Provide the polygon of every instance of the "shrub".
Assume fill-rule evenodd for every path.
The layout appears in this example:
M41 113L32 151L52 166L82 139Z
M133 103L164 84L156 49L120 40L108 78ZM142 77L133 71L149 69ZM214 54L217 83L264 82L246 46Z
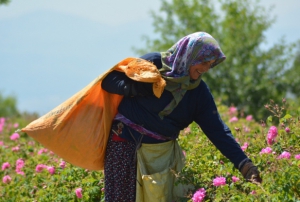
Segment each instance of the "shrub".
M300 147L299 140L300 136L299 117L300 108L296 111L285 110L286 104L285 102L280 106L272 102L265 107L273 114L267 120L259 123L253 120L251 115L244 115L233 106L227 107L219 105L218 108L223 119L232 130L233 135L246 153L259 168L263 180L263 184L255 184L245 181L240 173L227 158L222 155L208 139L197 125L193 123L187 128L181 132L179 142L186 156L186 165L178 176L178 183L186 184L188 188L185 198L181 198L179 201L271 201L300 201L300 177L299 173L300 161ZM22 127L10 119L0 118L0 151L1 155L0 162L1 167L0 176L1 180L0 193L0 201L104 201L104 176L102 172L91 171L75 167L61 159L25 134L14 134L17 127ZM276 129L277 133L272 135L272 141L268 143L268 134Z

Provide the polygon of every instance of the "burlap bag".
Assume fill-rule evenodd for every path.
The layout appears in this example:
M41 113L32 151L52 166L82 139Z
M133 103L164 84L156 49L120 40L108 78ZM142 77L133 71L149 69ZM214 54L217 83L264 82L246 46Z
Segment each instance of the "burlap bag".
M68 162L79 167L91 170L102 170L104 166L104 159L107 142L112 121L117 112L117 108L123 96L111 94L101 88L101 83L107 74L113 70L123 71L130 78L137 81L153 83L153 91L156 96L160 97L166 84L162 78L155 65L145 60L136 58L126 58L103 74L98 77L88 85L70 98L46 114L31 123L21 130Z

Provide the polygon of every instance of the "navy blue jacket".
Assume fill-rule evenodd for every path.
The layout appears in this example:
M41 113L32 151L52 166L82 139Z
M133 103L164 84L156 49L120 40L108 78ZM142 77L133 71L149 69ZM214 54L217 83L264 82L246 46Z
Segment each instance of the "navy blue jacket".
M102 88L111 93L119 94L124 96L118 108L119 112L134 123L141 125L148 130L156 132L165 136L173 136L178 137L180 130L182 130L194 121L198 124L209 139L221 152L224 155L232 161L237 169L239 163L247 157L233 137L231 132L227 125L222 121L219 114L212 95L208 87L204 81L201 81L198 87L187 91L177 107L168 115L161 119L158 114L170 103L173 98L171 92L164 90L160 98L155 97L152 91L152 84L133 81L121 72L113 71L102 81ZM160 53L150 53L140 57L152 62L160 69L162 66ZM158 140L145 136L141 139L143 143L156 143L163 142ZM121 137L133 141L132 136L127 130L123 130ZM130 130L136 139L142 136L137 131Z

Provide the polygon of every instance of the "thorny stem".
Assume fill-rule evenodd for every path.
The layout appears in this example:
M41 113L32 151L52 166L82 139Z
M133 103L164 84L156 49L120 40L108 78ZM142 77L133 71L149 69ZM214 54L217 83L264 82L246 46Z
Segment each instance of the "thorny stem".
M276 117L279 119L279 123L280 121L280 119L283 113L283 111L285 108L286 100L284 99L283 98L282 103L283 103L281 107L279 107L279 105L273 102L275 101L271 100L270 99L270 104L266 104L265 107L268 110Z
M258 182L254 179L252 179L248 180L252 183L257 185L258 186L266 193L266 192L262 186L261 183Z

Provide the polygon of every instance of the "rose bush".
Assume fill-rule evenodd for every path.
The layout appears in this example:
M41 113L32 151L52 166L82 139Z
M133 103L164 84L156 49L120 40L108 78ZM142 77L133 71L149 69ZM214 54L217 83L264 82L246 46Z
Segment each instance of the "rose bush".
M2 127L0 133L0 164L2 168L0 172L1 183L0 188L0 201L10 202L11 201L59 201L104 201L104 190L100 190L103 188L103 176L102 172L96 172L87 170L72 166L44 147L25 134L16 134L12 120L2 117L0 122Z
M252 160L254 164L258 166L263 180L262 184L254 184L246 181L236 168L234 168L233 164L216 149L196 124L190 124L190 134L182 133L179 142L186 154L186 166L179 175L179 180L181 183L188 184L193 187L187 195L187 199L182 199L182 201L195 201L191 199L196 192L201 188L206 191L206 196L203 201L289 201L300 201L300 162L299 158L300 148L300 108L286 109L286 103L284 99L281 106L272 102L264 107L272 114L264 121L254 122L251 115L246 115L241 112L240 113L232 106L228 108L224 106L217 106L223 119L231 129L234 137L238 142L243 150Z
M299 117L300 108L286 109L285 101L281 106L271 102L265 106L272 114L266 121L255 122L250 115L245 115L233 106L227 107L219 105L218 108L223 119L231 129L234 136L245 152L259 168L263 180L262 184L255 184L245 181L240 173L227 158L222 155L207 138L196 124L192 124L181 133L179 141L186 157L186 164L181 173L177 173L179 183L188 185L186 191L186 197L177 200L180 201L273 201L300 201L300 124ZM0 174L0 201L104 201L104 194L105 190L103 180L104 176L101 171L90 171L73 166L62 159L25 134L15 133L16 129L26 122L18 124L8 118L1 117L0 122L0 163L1 167Z

